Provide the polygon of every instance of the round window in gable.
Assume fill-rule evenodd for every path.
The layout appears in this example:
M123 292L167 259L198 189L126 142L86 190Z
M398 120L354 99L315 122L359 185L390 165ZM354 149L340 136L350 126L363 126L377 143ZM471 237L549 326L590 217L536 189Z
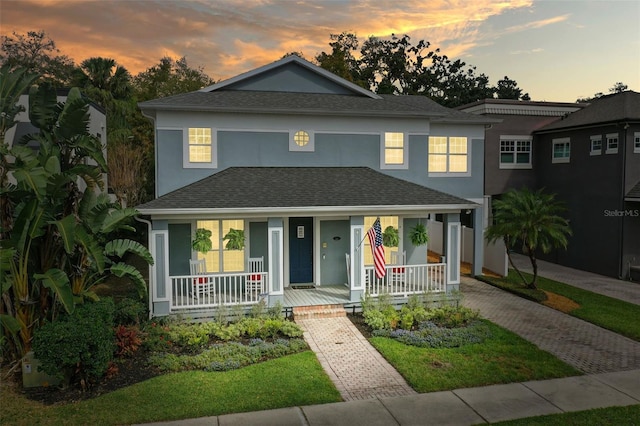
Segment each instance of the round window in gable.
M297 131L294 135L294 141L297 145L301 147L305 146L309 143L310 137L308 132L301 130Z

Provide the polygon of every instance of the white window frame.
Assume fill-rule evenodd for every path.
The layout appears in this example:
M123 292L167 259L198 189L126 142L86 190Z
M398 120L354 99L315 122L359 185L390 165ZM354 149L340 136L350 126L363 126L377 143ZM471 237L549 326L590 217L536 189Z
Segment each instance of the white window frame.
M390 131L381 133L380 138L381 143L380 144L381 153L380 156L380 169L408 169L408 138L406 134L402 132L392 132ZM387 149L393 150L397 150L402 151L402 163L386 163L386 157ZM387 135L402 135L402 147L387 147Z
M620 142L618 133L612 133L606 135L606 139L607 147L605 153L608 154L617 154L619 145ZM611 147L611 143L612 144L615 139L615 147Z
M634 146L633 153L640 153L640 132L635 132L634 135Z
M551 155L552 163L570 163L570 155L571 151L570 138L565 138L552 139L552 150ZM561 144L566 144L568 147L568 155L565 157L554 157L555 149L556 145L560 145Z
M602 154L602 135L593 135L591 136L590 137L590 154L591 156L600 155ZM600 146L599 148L594 148L594 142L599 142Z
M427 163L428 175L430 177L471 177L471 160L472 156L471 147L471 138L466 136L455 136L433 135L429 135L427 143L428 145ZM434 172L430 171L428 166L429 162L429 155L441 155L446 156L446 160L447 172ZM466 172L453 172L449 171L449 159L451 155L466 155ZM438 137L446 138L446 153L437 153L433 154L429 151L430 139ZM452 138L466 138L466 154L458 154L450 152L450 143Z
M190 152L189 129L198 128L207 128L209 127L192 127L183 129L183 168L217 168L217 130L213 128L208 128L211 130L211 162L194 162L190 161Z
M532 169L532 136L528 135L500 135L499 158L499 169ZM518 145L524 143L528 143L529 148L528 152L529 160L527 163L517 163ZM513 162L502 162L503 146L503 142L513 142L513 151L503 153L513 153ZM523 153L527 151L522 151L519 153Z
M303 129L294 129L289 131L289 152L315 152L315 137L314 132L309 130ZM306 145L301 146L296 143L296 134L299 132L304 132L308 134L309 140Z

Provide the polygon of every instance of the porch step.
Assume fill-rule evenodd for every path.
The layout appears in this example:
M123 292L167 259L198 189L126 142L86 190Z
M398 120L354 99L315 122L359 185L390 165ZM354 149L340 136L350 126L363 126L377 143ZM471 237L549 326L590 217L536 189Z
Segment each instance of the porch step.
M342 304L329 304L325 305L303 306L293 307L293 316L294 320L320 318L329 318L346 317L346 311Z

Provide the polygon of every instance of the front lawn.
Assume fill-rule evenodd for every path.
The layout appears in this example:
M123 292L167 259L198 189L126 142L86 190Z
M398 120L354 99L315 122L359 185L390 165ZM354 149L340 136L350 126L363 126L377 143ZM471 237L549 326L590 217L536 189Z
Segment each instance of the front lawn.
M488 321L483 320L492 335L481 344L469 344L452 348L426 348L407 345L386 337L371 337L371 343L402 375L415 390L422 393L488 385L563 377L582 374L579 371L516 335Z
M506 426L568 426L635 426L640 425L640 405L635 405L631 406L602 408L582 411L526 418L522 419L495 423L495 425Z
M542 277L538 277L538 291L524 288L516 273L511 269L507 278L479 277L479 279L503 289L539 302L546 300L543 291L554 293L569 299L578 305L575 309L567 310L568 314L623 335L636 341L640 341L640 328L637 324L637 320L640 316L640 306L627 302L595 293ZM533 279L531 274L522 273L529 280Z
M93 399L66 405L46 406L23 397L3 386L0 395L3 402L0 411L0 425L56 425L60 424L75 425L97 424L102 425L142 423L183 419L302 405L318 404L341 401L340 395L319 364L313 351L299 353L253 365L236 370L221 372L190 371L163 375Z

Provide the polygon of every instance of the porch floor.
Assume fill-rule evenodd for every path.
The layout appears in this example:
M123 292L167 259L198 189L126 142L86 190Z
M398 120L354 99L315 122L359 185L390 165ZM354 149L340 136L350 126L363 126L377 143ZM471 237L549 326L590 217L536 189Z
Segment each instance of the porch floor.
M284 307L307 306L335 304L349 304L349 288L344 285L322 285L314 288L306 289L294 289L288 286L284 290Z

